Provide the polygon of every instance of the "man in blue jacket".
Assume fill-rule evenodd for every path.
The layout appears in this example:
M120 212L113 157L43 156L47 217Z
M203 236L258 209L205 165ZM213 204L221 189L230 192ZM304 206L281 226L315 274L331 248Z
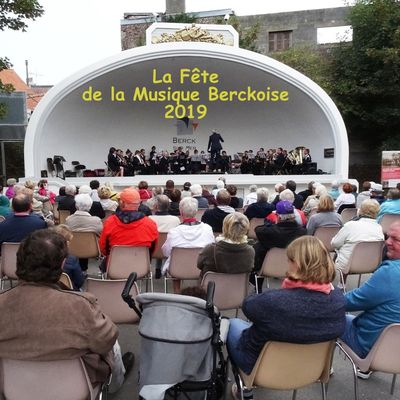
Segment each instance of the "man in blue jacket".
M342 338L360 357L365 358L379 336L386 327L393 323L400 323L400 222L395 222L389 228L386 242L387 252L387 260L383 261L376 271L373 274L361 287L353 290L346 294L346 311L363 311L358 316L350 315L346 315L346 329ZM359 371L358 376L363 379L368 379L371 373L370 371Z

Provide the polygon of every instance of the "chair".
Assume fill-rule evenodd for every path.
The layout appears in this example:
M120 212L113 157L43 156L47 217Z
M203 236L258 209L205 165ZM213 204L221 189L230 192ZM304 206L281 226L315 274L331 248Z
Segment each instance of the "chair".
M172 279L185 280L195 280L199 279L200 271L197 267L197 262L198 256L202 248L184 248L174 247L171 252L169 268L168 273L164 278L164 289L167 294L167 281Z
M5 217L2 215L0 215L0 223L4 221L5 221Z
M151 291L153 291L153 284L152 275L150 267L150 263L149 248L147 247L120 245L122 246L113 246L108 258L107 269L107 279L127 279L132 271L137 273L137 279L146 279L146 292L148 289L148 281L150 280Z
M326 400L326 389L325 384L329 382L330 371L335 343L335 341L330 341L311 344L297 344L291 343L270 341L265 344L250 375L247 375L241 371L234 371L235 377L239 389L243 394L243 390L253 388L254 386L280 390L293 390L292 400L296 399L297 389L319 381L322 388L322 398ZM233 366L233 370L237 369Z
M127 307L121 296L126 283L128 279L107 280L88 278L86 284L86 291L91 293L96 296L97 299L102 311L111 318L112 321L116 324L136 324L139 320L137 314ZM137 285L134 283L130 292L130 295L135 299L139 292Z
M53 205L53 213L55 222L58 223L59 219L59 213L58 206L58 202L55 202Z
M314 233L314 236L321 240L329 252L334 252L334 248L331 246L331 242L332 238L337 234L337 232L342 228L338 226L323 226L317 228Z
M357 208L346 208L340 213L343 223L343 224L349 221L355 217L356 215L357 217Z
M69 253L79 258L101 258L101 254L96 233L94 232L85 232L73 231L73 237L69 245Z
M359 275L358 283L357 287L361 286L360 285L361 279L361 275L364 274L373 273L376 269L382 262L382 256L384 244L384 241L373 241L369 242L361 242L357 243L354 247L348 264L349 268L348 275ZM339 270L340 277L340 281L342 284L345 293L345 282L344 275L341 270Z
M232 274L212 272L206 272L201 281L201 286L206 290L209 281L213 281L215 284L214 303L220 311L225 310L236 309L236 317L245 297L248 295L248 287L249 273Z
M385 234L387 233L390 226L393 222L397 222L400 221L400 214L384 214L381 219L379 223L382 227L383 233Z
M58 209L59 219L59 224L65 224L66 219L71 215L69 210L62 210Z
M252 218L250 221L249 231L248 234L248 238L251 239L257 240L257 237L255 233L255 229L257 226L264 225L265 218Z
M285 278L288 267L288 264L286 252L286 248L272 248L266 254L260 271L255 277L256 289L256 293L259 293L258 282L257 278L266 277L267 279L267 286L269 289L269 277L274 278Z
M59 282L60 282L66 286L68 288L73 290L73 285L71 280L68 274L64 272L63 271L60 277Z
M162 260L167 257L165 257L162 251L162 247L166 240L167 236L168 233L164 232L159 232L159 234L156 248L153 253L152 258L159 260Z
M2 394L6 399L30 400L32 399L51 400L93 400L101 398L101 385L93 387L88 377L86 369L82 359L76 358L77 359L50 361L31 361L0 359L1 368Z
M366 357L363 359L358 356L348 345L339 339L338 338L337 345L351 362L353 367L354 379L354 394L355 400L358 400L358 385L356 373L357 373L356 367L363 371L368 371L368 370L384 372L393 374L391 389L390 393L393 395L396 381L396 376L400 371L400 324L391 324L384 329Z
M17 264L16 255L19 248L20 243L4 242L1 247L1 255L0 278L0 288L4 290L4 279L8 279L12 285L12 280L19 280L16 274Z

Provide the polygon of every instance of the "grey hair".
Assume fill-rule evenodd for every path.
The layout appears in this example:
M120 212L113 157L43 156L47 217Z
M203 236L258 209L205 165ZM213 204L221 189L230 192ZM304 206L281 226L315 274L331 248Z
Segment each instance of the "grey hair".
M157 195L155 199L156 199L157 210L163 212L168 211L170 200L167 195Z
M75 196L76 192L76 186L71 184L65 187L65 193L68 195Z
M190 186L190 190L192 194L192 196L201 196L202 194L202 186L199 184L194 184Z
M260 187L262 188L257 189L256 194L257 192L257 200L258 202L263 201L268 201L269 194L269 190L265 187Z
M198 202L195 198L189 197L185 197L187 198L184 198L180 201L179 206L180 213L183 218L194 218L198 210Z
M253 184L254 185L250 185L249 188L249 192L256 192L257 190L257 185Z
M293 192L289 189L284 189L279 195L280 202L281 201L288 201L292 203L294 202L294 196Z
M91 193L92 189L91 190L90 186L87 185L83 185L79 187L79 194L87 194Z
M75 205L77 210L82 211L86 211L88 212L92 206L93 202L93 201L90 196L91 195L84 193L86 194L79 194L75 196Z

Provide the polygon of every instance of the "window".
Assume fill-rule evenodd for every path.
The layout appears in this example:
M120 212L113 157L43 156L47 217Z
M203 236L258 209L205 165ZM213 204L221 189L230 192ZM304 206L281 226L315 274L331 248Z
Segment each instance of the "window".
M279 31L275 32L269 32L269 52L286 50L292 46L292 31Z

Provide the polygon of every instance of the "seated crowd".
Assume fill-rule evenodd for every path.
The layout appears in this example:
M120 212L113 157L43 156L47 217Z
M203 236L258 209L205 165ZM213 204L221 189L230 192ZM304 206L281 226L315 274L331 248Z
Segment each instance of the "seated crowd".
M0 358L43 360L83 357L91 383L102 382L113 371L112 391L120 387L133 362L133 355L126 352L123 357L117 339L119 330L101 310L92 294L83 291L89 260L76 258L67 251L75 232L95 232L104 259L99 266L102 273L106 273L111 251L117 245L148 247L150 258L157 248L160 233L167 236L161 247L165 260L156 262L156 279L168 274L173 248L199 248L197 263L200 278L209 271L229 274L249 273L250 283L255 285L255 274L260 272L266 255L273 248L286 249L288 268L280 289L262 290L262 281L258 282L259 292L246 297L241 308L248 321L240 319L231 320L227 346L232 362L246 373L250 373L265 343L270 340L304 343L315 343L341 337L360 357L365 357L385 327L392 323L400 323L400 218L388 228L386 242L380 221L385 214L400 214L400 189L391 189L384 202L382 187L374 183L364 182L362 191L357 195L351 184L343 183L341 191L335 182L329 190L322 184L311 182L303 192L296 193L296 183L291 180L275 186L275 193L270 194L268 188L252 186L244 199L237 198L237 188L220 178L213 189L187 183L182 191L169 179L165 188L158 187L151 190L143 180L138 188L130 187L116 193L110 185L100 186L96 180L77 189L73 184L62 188L57 196L47 188L47 182L18 184L10 180L6 196L0 195L0 212L4 219L0 224L0 245L7 242L21 243L17 255L18 285L0 293ZM385 242L384 259L367 281L359 287L345 294L334 283L336 270L347 276L349 260L357 242ZM329 242L335 252L334 260L317 232L325 227L337 227ZM74 287L70 291L59 282L62 271L69 275ZM352 219L345 222L340 212L347 208L357 210ZM57 213L61 209L70 213L63 224L58 224ZM173 279L173 293L181 293L181 280ZM261 221L254 229L254 239L248 237L253 221ZM67 314L75 316L67 320L58 316ZM368 377L369 371L361 371L359 376ZM356 316L345 312L361 312ZM6 312L12 307L14 313Z

